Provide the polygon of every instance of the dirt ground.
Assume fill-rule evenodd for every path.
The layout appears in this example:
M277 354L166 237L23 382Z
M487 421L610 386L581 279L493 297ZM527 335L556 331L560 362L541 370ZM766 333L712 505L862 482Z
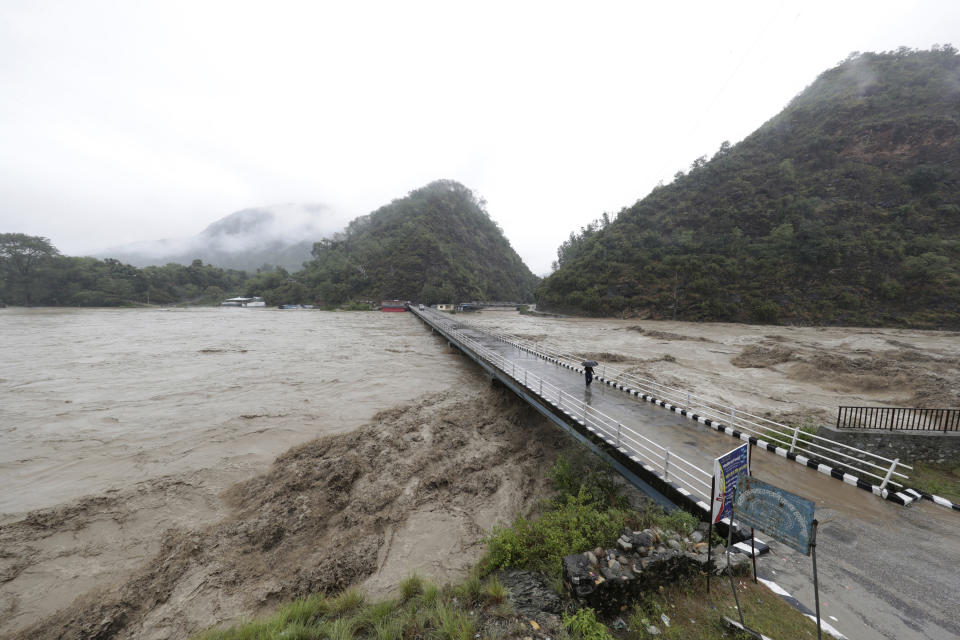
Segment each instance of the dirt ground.
M374 596L389 593L413 568L439 580L456 579L482 552L480 540L493 524L530 509L546 487L546 471L568 439L540 416L477 374L459 389L428 394L411 403L379 413L363 428L313 440L278 457L268 472L225 486L222 475L209 469L150 479L39 511L0 526L0 636L18 638L184 638L207 627L252 617L296 596L359 584ZM789 422L832 422L839 404L883 404L909 406L960 406L960 334L909 330L749 326L603 319L534 318L511 312L482 312L468 321L555 344L710 398Z

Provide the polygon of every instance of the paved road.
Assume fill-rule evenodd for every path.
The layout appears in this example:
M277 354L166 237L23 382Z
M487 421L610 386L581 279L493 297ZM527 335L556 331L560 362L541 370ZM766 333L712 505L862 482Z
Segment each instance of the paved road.
M851 640L874 640L881 638L904 640L953 640L960 637L960 514L925 501L904 507L755 447L752 465L754 476L815 501L820 525L817 552L823 618ZM713 458L740 445L740 441L598 382L587 389L581 375L511 346L467 325L462 330L486 347L571 393L595 408L624 423L705 470L712 470ZM812 610L814 603L810 558L771 541L771 552L758 560L759 575L773 579Z

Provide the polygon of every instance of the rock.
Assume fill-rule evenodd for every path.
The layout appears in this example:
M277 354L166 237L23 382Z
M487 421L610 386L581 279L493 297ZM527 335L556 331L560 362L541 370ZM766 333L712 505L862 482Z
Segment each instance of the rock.
M604 550L600 547L598 547L593 550L594 555L598 558L602 558L604 555Z
M608 558L608 568L615 572L619 572L621 568L620 562L613 558Z
M597 556L591 551L587 551L584 555L591 566L597 566L598 562Z
M650 547L654 545L655 539L652 533L648 529L640 532L635 532L631 537L631 541L635 547Z
M510 600L518 614L530 619L537 618L542 620L550 618L550 614L559 614L563 612L565 605L564 601L550 585L546 577L539 573L519 570L510 570L497 575L510 592Z
M654 625L650 625L646 627L646 632L651 635L660 635L661 632L660 632L659 628Z
M677 539L672 538L667 540L667 547L674 550L678 550L682 548L681 544Z
M694 545L694 549L699 553L705 553L709 546L707 542L699 542Z
M699 531L694 531L691 535L690 537L694 543L699 543L704 540L704 535Z
M633 546L629 539L624 539L622 536L617 542L618 548L624 551L629 551L633 550Z

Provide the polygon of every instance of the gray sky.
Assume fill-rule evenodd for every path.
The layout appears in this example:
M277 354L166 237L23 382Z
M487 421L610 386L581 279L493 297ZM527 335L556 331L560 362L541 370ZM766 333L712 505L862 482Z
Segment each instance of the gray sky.
M701 155L712 155L723 140L739 141L779 111L821 73L853 52L960 43L960 1L910 1L593 2L396 2L88 1L3 0L0 4L0 231L47 236L65 253L76 255L123 243L192 235L222 216L247 207L289 202L330 204L346 219L365 213L437 178L458 179L481 197L518 252L536 273L545 274L560 242L594 218L627 207Z

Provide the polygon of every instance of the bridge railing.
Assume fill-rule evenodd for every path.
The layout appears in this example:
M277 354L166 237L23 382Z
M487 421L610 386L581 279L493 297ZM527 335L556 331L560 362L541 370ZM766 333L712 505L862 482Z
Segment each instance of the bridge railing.
M865 479L874 478L882 489L888 484L903 487L897 478L905 480L909 477L904 472L913 468L901 462L805 431L799 426L789 426L726 404L719 403L686 390L673 387L634 374L609 364L601 363L596 373L603 378L666 402L672 407L680 408L754 436L758 439L793 453L826 463L842 467ZM547 356L580 370L583 358L548 343L530 340L499 332L487 332L497 339Z
M837 428L849 428L915 431L960 431L960 409L912 408L857 406L838 406Z
M422 317L429 317L429 322L444 331L475 354L590 430L596 433L626 454L658 471L666 479L675 483L709 504L712 485L712 474L645 436L629 426L613 418L533 372L504 357L471 337L463 329L478 330L472 326L426 311L413 311Z

